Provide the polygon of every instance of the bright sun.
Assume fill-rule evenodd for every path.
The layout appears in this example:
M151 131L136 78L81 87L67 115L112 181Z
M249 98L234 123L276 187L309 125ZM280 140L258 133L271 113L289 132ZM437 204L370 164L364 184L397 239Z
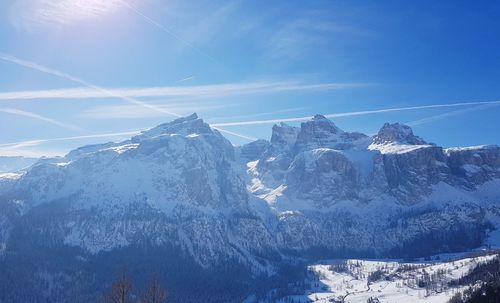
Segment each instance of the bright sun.
M123 4L123 0L38 0L34 6L32 17L41 23L55 23L68 25L74 23L87 19L101 17L109 14L120 8Z

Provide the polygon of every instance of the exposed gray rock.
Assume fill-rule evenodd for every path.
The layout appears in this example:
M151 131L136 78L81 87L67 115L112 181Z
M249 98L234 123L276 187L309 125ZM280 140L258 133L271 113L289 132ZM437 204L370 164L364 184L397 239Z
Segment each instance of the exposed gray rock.
M427 144L424 140L419 137L414 135L412 129L408 126L403 124L397 123L391 124L386 122L374 138L373 142L376 144L381 144L394 143L403 144L418 145L422 145Z
M281 124L274 125L272 129L272 135L270 141L271 145L269 149L269 155L274 155L276 154L290 152L297 140L297 137L299 133L300 129L296 127L289 126L284 123L279 123Z
M459 184L473 190L478 184L482 184L490 180L500 178L500 147L493 145L483 146L467 148L454 148L444 149L447 156L447 163L453 175L457 177Z
M499 215L500 191L488 190L488 182L500 182L500 150L498 146L446 149L428 143L413 134L411 128L400 124L385 124L374 138L359 133L343 131L325 117L318 115L298 128L282 124L274 126L271 141L260 140L235 149L229 141L194 114L148 130L123 142L86 146L71 152L66 157L42 160L22 174L0 175L0 249L9 248L11 230L23 231L27 228L39 244L77 247L91 254L144 243L176 246L203 266L213 266L229 259L236 260L258 272L270 270L273 262L292 251L300 256L318 248L326 251L326 257L339 253L355 252L360 254L386 256L394 252L403 252L412 241L440 239L428 252L452 250L479 245L490 227L490 220L497 220ZM467 238L457 246L456 235L467 234Z
M424 196L429 195L432 191L431 186L443 181L451 182L451 172L449 168L446 164L446 157L441 147L431 146L414 149L413 151L404 153L389 153L383 155L384 168L388 189L398 200L404 203L413 203L420 200Z
M262 139L255 141L244 145L240 147L239 148L239 152L241 159L248 162L250 161L254 161L260 159L263 155L269 148L270 146L270 142L266 140Z
M284 183L287 189L285 192L290 194L299 199L302 199L326 203L334 203L340 200L349 200L359 198L360 188L362 184L360 171L356 168L355 164L346 157L343 153L336 150L326 149L315 149L303 152L298 154L290 166L286 175Z

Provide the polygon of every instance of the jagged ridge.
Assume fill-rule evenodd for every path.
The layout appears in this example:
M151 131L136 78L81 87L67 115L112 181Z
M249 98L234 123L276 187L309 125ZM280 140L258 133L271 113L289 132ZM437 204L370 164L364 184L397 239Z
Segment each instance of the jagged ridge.
M297 128L283 124L274 125L271 141L261 140L235 149L221 134L193 114L148 130L126 141L82 147L61 158L40 161L25 173L0 177L1 207L15 210L2 215L0 241L4 251L10 246L10 230L25 227L27 215L58 207L58 215L38 220L37 237L50 237L53 243L80 248L92 254L146 242L161 246L167 244L179 247L203 266L212 266L223 260L232 259L258 271L272 271L273 264L293 251L302 255L320 248L327 257L350 252L373 256L402 255L416 241L433 237L440 240L418 254L457 249L478 245L485 239L486 231L496 225L500 193L496 190L500 177L500 158L498 145L461 149L444 149L415 136L409 127L399 124L385 124L376 136L370 137L360 133L344 131L320 114ZM471 234L470 238L454 244L452 236L458 234Z

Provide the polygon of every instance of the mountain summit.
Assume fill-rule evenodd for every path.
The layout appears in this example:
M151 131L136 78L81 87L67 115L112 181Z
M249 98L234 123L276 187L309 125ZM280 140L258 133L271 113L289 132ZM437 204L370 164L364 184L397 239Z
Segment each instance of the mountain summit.
M145 138L147 139L163 135L192 135L213 134L213 130L204 121L198 117L196 113L194 113L188 116L179 118L171 122L165 123L145 131L144 131L139 135L132 138L132 141L139 141Z
M378 144L383 144L394 143L399 144L422 145L427 144L424 140L419 137L414 135L412 129L408 126L403 124L397 123L391 124L386 122L374 138L373 143Z
M0 255L7 268L14 267L25 254L44 254L45 263L35 264L30 270L41 275L63 273L71 282L78 278L68 268L47 267L43 264L56 264L56 251L67 251L73 260L88 260L71 264L93 264L103 256L121 256L121 252L137 253L136 249L154 249L204 269L219 268L248 270L252 275L274 275L285 262L314 255L321 258L352 255L371 257L412 257L467 249L490 243L495 239L493 230L499 227L500 147L493 146L444 149L426 142L414 134L410 127L400 124L385 124L374 137L342 130L321 114L295 128L282 123L273 127L271 141L261 140L236 148L216 130L194 114L153 128L122 142L86 146L75 150L60 158L42 160L22 172L0 175ZM0 272L0 281L9 277Z

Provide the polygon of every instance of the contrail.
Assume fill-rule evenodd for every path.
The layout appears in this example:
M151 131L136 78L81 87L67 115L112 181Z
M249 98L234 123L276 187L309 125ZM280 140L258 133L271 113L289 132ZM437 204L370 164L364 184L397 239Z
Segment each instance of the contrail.
M67 129L74 131L82 131L82 129L76 126L58 121L50 118L39 115L35 113L16 109L10 108L0 108L0 112L16 115L23 116L31 118L50 123L51 124Z
M493 104L500 104L500 101L483 101L481 102L465 102L461 103L441 104L428 105L407 107L391 108L381 109L376 110L358 111L339 113L335 113L324 115L327 118L333 118L368 115L373 114L392 112L407 111L426 109L455 107L466 106ZM211 124L212 127L237 126L251 125L268 124L273 124L281 122L297 122L310 120L314 116L307 116L305 117L301 117L278 119L263 120L245 121L234 122L218 123Z
M92 89L101 92L110 97L121 99L133 104L139 105L176 117L180 117L180 115L167 111L162 108L154 106L126 96L122 96L115 93L109 90L93 84L84 80L48 67L44 66L25 60L20 59L14 56L0 52L0 59L9 62L45 73L64 79L74 82Z
M440 104L420 106L383 109L367 111L363 111L340 113L325 115L326 118L339 117L355 116L407 110L414 110L430 108L457 107L457 106L480 105L470 110L479 110L486 106L483 105L496 105L500 104L500 101L486 101L482 102L470 102L447 104ZM12 147L37 145L50 142L74 140L93 138L103 138L118 136L126 136L138 134L143 130L139 130L135 131L132 131L116 133L110 133L90 135L68 137L48 139L34 140L0 144L0 147L5 147L12 148ZM263 124L286 122L306 121L313 117L300 117L298 118L279 119L269 120L250 121L240 122L232 122L227 126ZM256 138L251 137L238 134L218 128L221 124L228 125L225 123L215 123L210 125L214 129L246 139L254 141ZM418 125L431 122L438 118L436 115L432 117L426 118L408 123L414 123L414 125ZM452 115L451 113L445 113L437 116L442 119ZM454 111L462 113L469 110Z
M160 107L154 106L129 97L120 95L101 87L76 77L59 71L54 69L37 64L29 61L23 60L13 56L0 52L0 59L9 62L32 69L49 74L68 80L78 83L87 87L101 92L111 97L121 99L133 104L139 105L153 110L173 116L177 117L181 117L181 115L174 113L170 111L167 111ZM232 132L226 131L218 128L219 131L228 133L245 139L252 140L253 138Z
M193 50L209 59L214 62L218 64L220 63L214 58L191 43L182 38L158 22L143 13L136 8L125 1L118 1L135 13L143 18L151 24L169 35L180 42L186 45Z
M112 133L97 134L77 136L65 137L58 138L44 139L31 140L0 144L0 148L5 148L12 149L29 146L34 146L46 143L62 141L69 141L85 139L102 138L106 138L122 136L131 136L139 134L144 130L135 130L137 131L132 131ZM219 128L213 128L219 131L253 141L257 140L255 138L246 136L235 133L230 131L226 131Z
M356 88L369 86L374 84L364 83L319 83L309 84L291 81L283 81L279 82L252 82L216 84L189 86L170 86L156 87L134 88L101 88L101 90L85 87L59 89L39 90L0 92L0 100L25 100L48 99L77 99L106 98L112 96L119 96L120 98L157 97L224 97L234 95L263 94L302 91L324 91Z
M416 120L415 120L405 123L406 124L410 126L416 126L444 119L449 117L463 114L475 111L477 111L496 106L500 105L498 103L494 103L492 104L484 104L464 109L456 110L428 117Z
M101 134L87 135L67 137L58 138L44 139L32 140L9 143L0 144L0 147L20 147L38 145L45 143L61 141L68 141L85 139L100 138L105 138L121 136L130 136L139 134L142 131L129 131L127 132L109 133Z
M185 78L181 79L175 82L180 83L194 79L196 77L193 75L191 76L189 76Z
M257 138L244 135L229 131L225 130L220 128L214 127L211 125L210 125L212 128L224 133L231 134L229 135L237 136L237 137L251 141L256 141L257 139Z

